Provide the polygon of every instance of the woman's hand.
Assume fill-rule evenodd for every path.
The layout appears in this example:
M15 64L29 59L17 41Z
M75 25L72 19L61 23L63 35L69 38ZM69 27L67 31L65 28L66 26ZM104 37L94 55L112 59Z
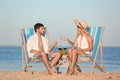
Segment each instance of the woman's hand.
M67 38L64 36L63 35L60 39L64 41L67 41Z

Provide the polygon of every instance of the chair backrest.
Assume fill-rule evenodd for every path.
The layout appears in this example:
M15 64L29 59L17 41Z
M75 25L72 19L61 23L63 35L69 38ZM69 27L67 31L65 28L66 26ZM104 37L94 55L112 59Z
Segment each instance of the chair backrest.
M22 33L25 45L27 43L27 39L34 34L34 32L33 28L24 28L23 30L22 28Z
M103 34L104 28L105 27L89 27L88 26L87 31L91 36L93 41L93 51L92 49L91 54L92 58L95 58L96 56L97 51L98 53L99 44L102 39L101 39Z

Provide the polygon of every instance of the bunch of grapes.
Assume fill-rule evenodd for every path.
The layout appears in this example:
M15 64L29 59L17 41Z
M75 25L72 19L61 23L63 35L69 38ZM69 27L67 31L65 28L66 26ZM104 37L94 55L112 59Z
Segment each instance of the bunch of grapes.
M62 49L59 49L59 51L62 55L67 54L67 52L64 48L60 48Z

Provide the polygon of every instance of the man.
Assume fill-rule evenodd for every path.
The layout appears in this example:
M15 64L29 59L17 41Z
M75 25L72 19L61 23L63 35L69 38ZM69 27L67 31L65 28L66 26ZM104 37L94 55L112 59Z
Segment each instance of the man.
M77 18L76 20L75 18L74 23L77 27L77 31L78 31L76 35L76 37L74 43L73 43L68 39L64 36L60 39L67 41L70 45L71 44L73 48L72 48L68 50L69 54L70 61L72 62L72 66L69 72L67 73L69 74L73 74L75 70L77 58L78 54L79 55L89 54L92 49L92 39L90 35L86 32L87 24L85 21L82 21L78 22ZM76 47L77 45L77 49Z
M32 58L33 56L37 56L41 57L43 62L46 67L49 74L53 74L55 73L51 70L51 66L52 68L57 62L61 56L62 55L58 52L57 52L54 54L50 53L51 49L55 46L51 46L53 47L49 49L48 40L43 36L44 32L44 25L42 23L38 23L34 25L34 28L35 34L30 37L27 42L27 50L29 54L27 55ZM47 58L46 53L49 53L47 54L53 57L53 58L50 65L49 64ZM56 42L55 44L57 44Z

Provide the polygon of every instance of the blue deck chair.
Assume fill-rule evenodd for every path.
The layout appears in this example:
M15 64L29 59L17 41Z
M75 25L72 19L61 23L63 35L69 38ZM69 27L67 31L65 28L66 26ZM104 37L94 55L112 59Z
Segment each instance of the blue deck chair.
M102 38L104 30L104 27L89 27L88 26L87 31L92 37L93 41L93 49L90 54L83 55L79 55L78 58L78 60L76 61L81 62L87 62L92 61L93 63L91 67L92 68L92 72L94 72L94 68L97 67L101 72L105 72L103 68L104 66L103 59L102 46ZM100 55L101 59L101 63L100 67L97 63L97 61L96 61L99 50L100 50L100 53L101 57ZM86 67L88 67L87 65Z
M30 66L29 63L30 62L40 62L41 60L41 58L36 56L32 58L29 58L28 56L26 44L27 44L27 39L34 34L34 29L32 28L24 28L20 30L22 41L22 67L25 72L27 69L27 68L32 67L34 66ZM46 36L45 33L46 35L47 29L45 26L45 31L43 35L44 36ZM48 35L47 36L48 38Z

